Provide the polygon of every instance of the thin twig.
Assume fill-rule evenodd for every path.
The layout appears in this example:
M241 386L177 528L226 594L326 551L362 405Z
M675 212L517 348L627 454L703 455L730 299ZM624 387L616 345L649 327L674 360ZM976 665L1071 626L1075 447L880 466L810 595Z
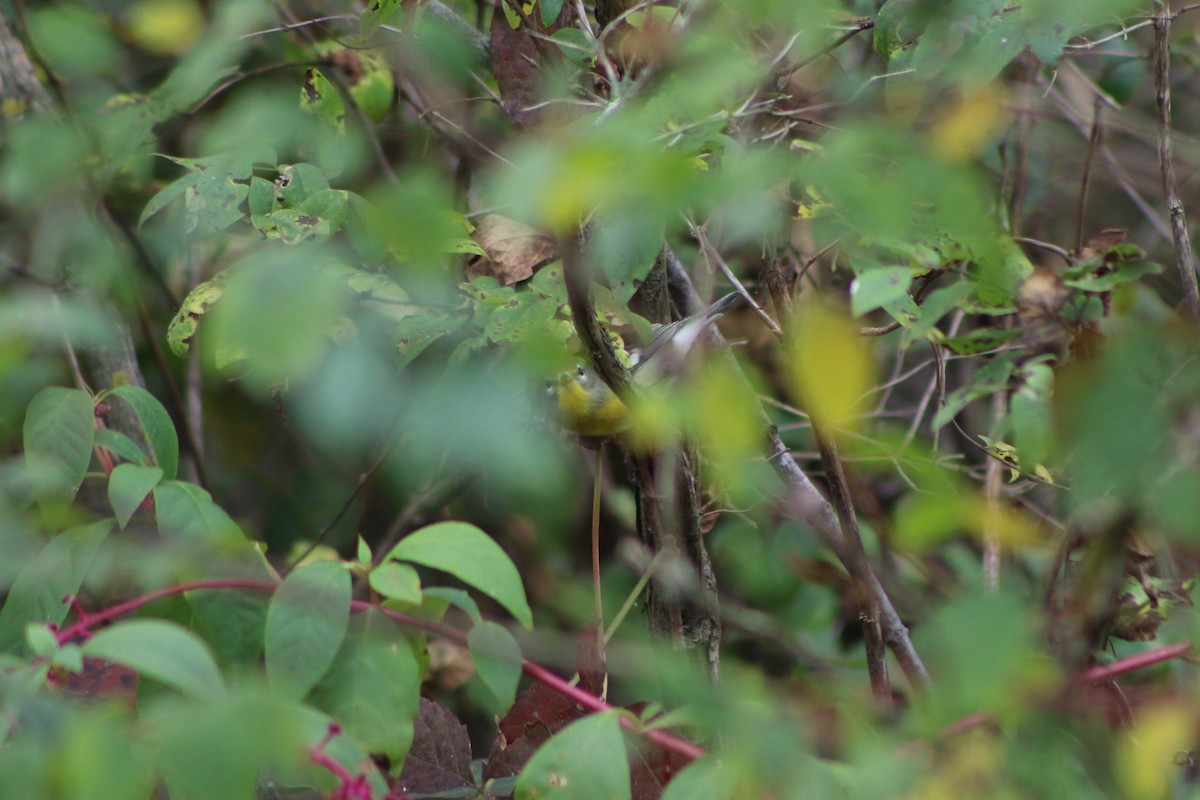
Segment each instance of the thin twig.
M409 528L414 520L431 501L451 494L464 481L460 475L449 475L436 479L427 479L424 484L407 502L404 508L389 527L380 543L376 546L373 556L373 564L377 565L385 559L395 545Z
M1116 32L1097 40L1088 41L1077 45L1068 44L1063 49L1068 51L1086 51L1113 40L1126 37L1134 31L1150 26L1155 23L1155 19L1148 19L1123 28ZM1169 15L1169 19L1173 21L1182 15L1200 8L1200 3L1183 6Z
M1109 173L1129 199L1135 204L1156 232L1168 241L1172 241L1171 227L1164 223L1158 210L1146 200L1134 186L1131 178L1121 161L1114 155L1108 145L1102 144L1099 149ZM1086 137L1090 134L1090 125L1078 116L1064 96L1052 87L1047 87L1046 93L1056 104L1065 117Z
M355 500L392 451L390 443L368 468L359 477L354 487L348 495L342 505L333 516L317 534L306 549L281 570L281 575L285 576L293 569L302 562L317 548L332 529L345 515L353 504Z
M1176 262L1182 284L1185 308L1193 324L1200 325L1200 288L1197 283L1196 264L1187 227L1185 211L1179 197L1172 154L1171 107L1169 72L1171 16L1166 4L1158 0L1155 5L1155 75L1159 162L1175 248Z
M1083 246L1087 199L1090 186L1090 180L1096 152L1102 136L1102 115L1104 105L1099 96L1094 101L1093 120L1083 167L1076 219L1075 254L1081 253Z
M1003 487L1003 471L1005 466L997 459L988 459L985 468L984 495L989 518L984 531L984 550L982 567L985 587L992 593L999 591L1001 546L1000 533L995 529L1000 507L1000 498ZM989 429L994 437L1008 410L1008 393L1004 391L994 393L991 399L991 422Z
M609 97L614 106L619 101L621 90L619 78L616 68L607 54L607 47L603 40L611 31L616 29L617 19L597 36L587 17L587 13L582 0L575 0L574 9L580 29L595 46L597 63L603 71L607 80L609 88Z
M1025 199L1028 183L1029 153L1029 144L1032 122L1029 110L1023 107L1018 110L1014 148L1015 156L1011 171L1011 184L1012 190L1008 210L1008 231L1011 236L1020 236L1023 232L1025 208ZM1023 82L1026 86L1031 85L1040 68L1040 63L1030 58Z
M777 80L781 82L794 73L830 53L861 32L874 28L875 23L874 19L865 18L860 20L847 30L833 42L812 55L792 65L788 65L778 76Z
M703 227L696 224L685 215L684 219L692 234L696 238L707 261L711 260L726 277L773 334L781 339L783 332L780 327L758 304L750 293L737 277L709 239Z
M1074 263L1074 257L1069 251L1057 245L1022 236L1013 236L1013 241L1019 243L1024 244L1053 253L1059 256L1069 265Z
M326 22L335 21L358 21L358 15L330 15L322 17L318 17L285 24L244 34L238 38L244 40L275 33L287 32L311 26L322 25Z
M603 630L603 612L600 564L600 534L599 527L600 519L603 460L604 447L600 446L596 448L595 471L591 524L591 552L595 618L598 629Z

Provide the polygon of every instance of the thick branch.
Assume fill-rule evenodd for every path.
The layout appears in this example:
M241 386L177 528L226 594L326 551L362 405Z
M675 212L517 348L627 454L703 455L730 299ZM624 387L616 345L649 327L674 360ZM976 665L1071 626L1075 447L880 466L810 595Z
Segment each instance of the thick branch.
M618 359L607 336L602 331L596 316L590 285L591 279L590 271L584 262L580 232L576 227L570 234L559 238L568 300L576 330L598 375L617 395L624 398L630 395L630 373Z

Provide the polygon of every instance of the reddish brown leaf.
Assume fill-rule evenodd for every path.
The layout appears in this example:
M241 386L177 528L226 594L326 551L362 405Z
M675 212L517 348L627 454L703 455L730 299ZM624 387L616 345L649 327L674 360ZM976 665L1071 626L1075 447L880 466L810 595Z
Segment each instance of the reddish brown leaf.
M500 722L498 736L490 754L483 778L488 779L517 775L538 747L569 723L586 715L586 710L558 692L538 682L519 695L515 704Z
M643 737L629 738L632 800L657 800L672 777L691 762L679 754L671 752ZM639 702L626 707L641 718L649 704L643 702Z
M412 746L394 788L406 793L438 793L474 784L470 768L472 757L470 741L465 726L449 711L435 702L421 698L419 711L414 721L414 737Z
M562 58L552 44L542 43L529 33L523 20L515 30L510 24L505 11L505 0L496 0L491 29L492 72L496 79L504 109L513 121L526 128L538 123L541 112L529 109L540 101L541 74L551 58L556 62ZM529 17L539 35L548 36L561 27L568 13L568 4L564 3L557 20L550 26L544 26L536 9Z
M83 657L83 671L77 674L65 671L54 673L54 680L61 688L64 693L76 699L91 702L114 698L120 699L130 707L134 707L137 691L138 677L135 671L122 665L99 658Z

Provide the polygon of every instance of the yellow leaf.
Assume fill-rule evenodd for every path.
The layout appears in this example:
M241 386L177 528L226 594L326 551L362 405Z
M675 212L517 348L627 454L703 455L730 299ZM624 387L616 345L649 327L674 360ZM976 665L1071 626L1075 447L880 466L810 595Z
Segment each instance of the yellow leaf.
M825 307L818 302L812 301L801 305L792 326L792 335L786 349L786 370L792 395L808 413L833 429L851 429L857 426L856 416L862 409L864 395L875 382L875 366L869 348L869 341L860 335L857 328L847 316Z
M193 0L141 0L129 8L125 20L130 37L144 50L161 56L176 56L188 51L204 30L205 21L201 10Z
M754 396L743 381L733 374L727 362L713 358L696 371L681 388L681 399L685 400L684 409L704 453L715 467L719 481L724 487L737 494L754 488L745 484L755 482L758 475L747 467L761 451L761 425L757 416Z
M1173 703L1141 710L1137 724L1117 753L1117 772L1125 797L1144 798L1168 797L1171 776L1180 770L1171 767L1176 754L1190 750L1193 742L1192 719L1196 711L1184 703Z
M1007 95L999 84L993 84L979 89L943 111L930 130L930 148L934 154L951 161L961 161L974 157L1007 125L1010 113L1007 107Z

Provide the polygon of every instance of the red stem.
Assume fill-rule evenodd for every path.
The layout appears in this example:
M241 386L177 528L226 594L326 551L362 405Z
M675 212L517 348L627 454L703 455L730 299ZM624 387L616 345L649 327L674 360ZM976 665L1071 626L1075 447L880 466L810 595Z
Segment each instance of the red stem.
M1125 673L1179 657L1190 651L1192 646L1190 643L1177 643L1152 650L1136 654L1119 659L1109 664L1093 666L1081 673L1080 678L1084 683L1093 683L1109 679Z
M239 579L223 579L183 583L155 590L90 615L81 615L73 625L55 633L60 645L78 637L85 637L94 625L122 616L158 599L196 590L229 589L241 589L272 592L280 586L277 582ZM526 675L556 691L589 710L598 712L615 708L603 700L561 678L539 664L523 659L522 670ZM641 734L660 746L690 761L706 756L706 751L693 743L661 729L641 729L627 716L623 715L619 719L621 725L632 732ZM419 619L363 601L351 601L351 609L361 611L373 609L396 621L408 626L418 628L463 646L468 646L466 634L454 628Z

